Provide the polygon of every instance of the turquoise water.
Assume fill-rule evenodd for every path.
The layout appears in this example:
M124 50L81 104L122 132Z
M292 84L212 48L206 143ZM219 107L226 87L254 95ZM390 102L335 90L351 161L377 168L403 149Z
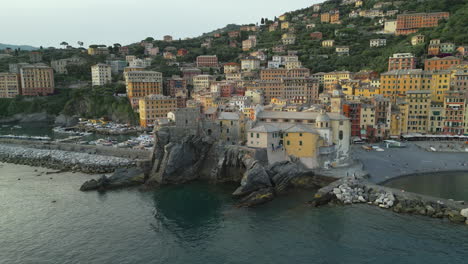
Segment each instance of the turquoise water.
M449 199L468 201L468 172L445 172L441 173L429 173L404 177L393 180L385 184L385 186L404 190L412 192L434 196Z
M199 183L164 188L149 192L141 192L136 189L99 193L95 192L83 193L78 191L79 185L92 176L69 173L37 176L44 169L34 172L34 168L0 164L0 263L191 263L373 263L465 263L468 255L468 227L430 218L396 214L370 206L326 207L315 209L306 206L304 202L310 198L311 192L303 192L278 199L264 206L252 209L236 209L229 194L236 187L228 185L215 186Z

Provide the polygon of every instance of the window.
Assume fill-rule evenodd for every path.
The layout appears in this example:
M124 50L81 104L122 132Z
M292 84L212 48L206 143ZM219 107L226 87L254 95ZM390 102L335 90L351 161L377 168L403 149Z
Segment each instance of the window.
M254 133L251 133L250 137L251 135L252 139L254 137Z
M302 141L299 141L299 145L302 146L303 145Z
M258 139L260 135L260 134L258 132L256 135Z
M287 143L288 147L290 145L290 141L288 139Z
M343 140L343 132L341 129L339 132L339 140Z
M302 137L302 135L304 134L300 133L299 136Z

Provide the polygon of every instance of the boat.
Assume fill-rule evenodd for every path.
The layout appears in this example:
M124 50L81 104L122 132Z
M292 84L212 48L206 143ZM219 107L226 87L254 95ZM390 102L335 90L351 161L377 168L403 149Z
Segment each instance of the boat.
M21 129L22 127L18 125L16 125L11 128L13 129Z
M373 149L369 146L364 145L363 144L362 149L369 151L370 151Z

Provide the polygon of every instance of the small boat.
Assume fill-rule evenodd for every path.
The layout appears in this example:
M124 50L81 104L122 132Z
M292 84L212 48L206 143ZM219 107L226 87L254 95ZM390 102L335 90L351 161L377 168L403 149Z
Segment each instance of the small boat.
M22 127L18 125L16 125L11 128L13 129L21 129Z

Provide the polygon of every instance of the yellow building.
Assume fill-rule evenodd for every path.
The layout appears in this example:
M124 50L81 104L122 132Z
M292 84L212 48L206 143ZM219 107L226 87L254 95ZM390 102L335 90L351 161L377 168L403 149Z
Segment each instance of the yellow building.
M431 81L432 77L431 74L420 69L413 69L411 70L397 70L391 71L381 74L380 89L382 95L386 97L390 98L395 102L398 97L404 97L407 91L414 90L431 90Z
M336 40L323 40L321 44L322 44L322 47L334 47L335 41Z
M437 102L441 103L444 102L444 96L446 92L450 90L451 78L451 72L447 70L439 70L441 71L436 71L430 72L431 74L431 84L430 89L432 94L431 97L432 102Z
M162 95L158 94L152 94L154 95L149 95L139 100L140 125L140 126L145 127L150 127L154 126L155 122L158 118L165 118L169 112L175 111L177 108L177 99Z
M127 96L130 100L133 107L138 109L139 105L139 99L148 95L155 94L162 94L162 73L153 71L131 71L124 74L126 84Z
M444 125L445 114L444 107L443 103L432 103L430 107L429 117L428 132L431 134L438 134L443 133Z
M425 42L425 36L420 34L416 35L411 38L411 44L414 46L422 44L426 43Z
M334 72L325 73L324 76L324 87L326 91L330 91L334 89L336 85L341 83L342 81L346 81L351 80L353 76L351 72L347 71L332 71Z
M369 99L375 96L376 95L380 94L380 88L369 86L362 86L355 89L355 95L358 96L366 98L370 98Z
M323 140L320 139L320 135L312 129L306 126L300 125L295 125L290 128L285 130L284 139L284 146L288 155L300 158L316 158L318 153L318 147L322 146Z
M430 99L431 95L431 91L427 90L419 90L417 91L411 90L406 92L406 96L405 100L406 106L405 117L405 121L406 121L403 125L403 131L406 131L406 133L427 133L429 126L429 120L431 101Z
M94 56L99 55L108 55L109 53L109 49L106 47L89 47L88 50L88 55Z
M282 22L281 25L281 29L289 29L290 25L290 23L288 22Z
M19 78L18 74L14 73L0 73L0 98L13 98L20 94L20 85Z
M280 16L279 17L280 22L281 21L285 21L287 17L287 16L288 15L284 14Z

